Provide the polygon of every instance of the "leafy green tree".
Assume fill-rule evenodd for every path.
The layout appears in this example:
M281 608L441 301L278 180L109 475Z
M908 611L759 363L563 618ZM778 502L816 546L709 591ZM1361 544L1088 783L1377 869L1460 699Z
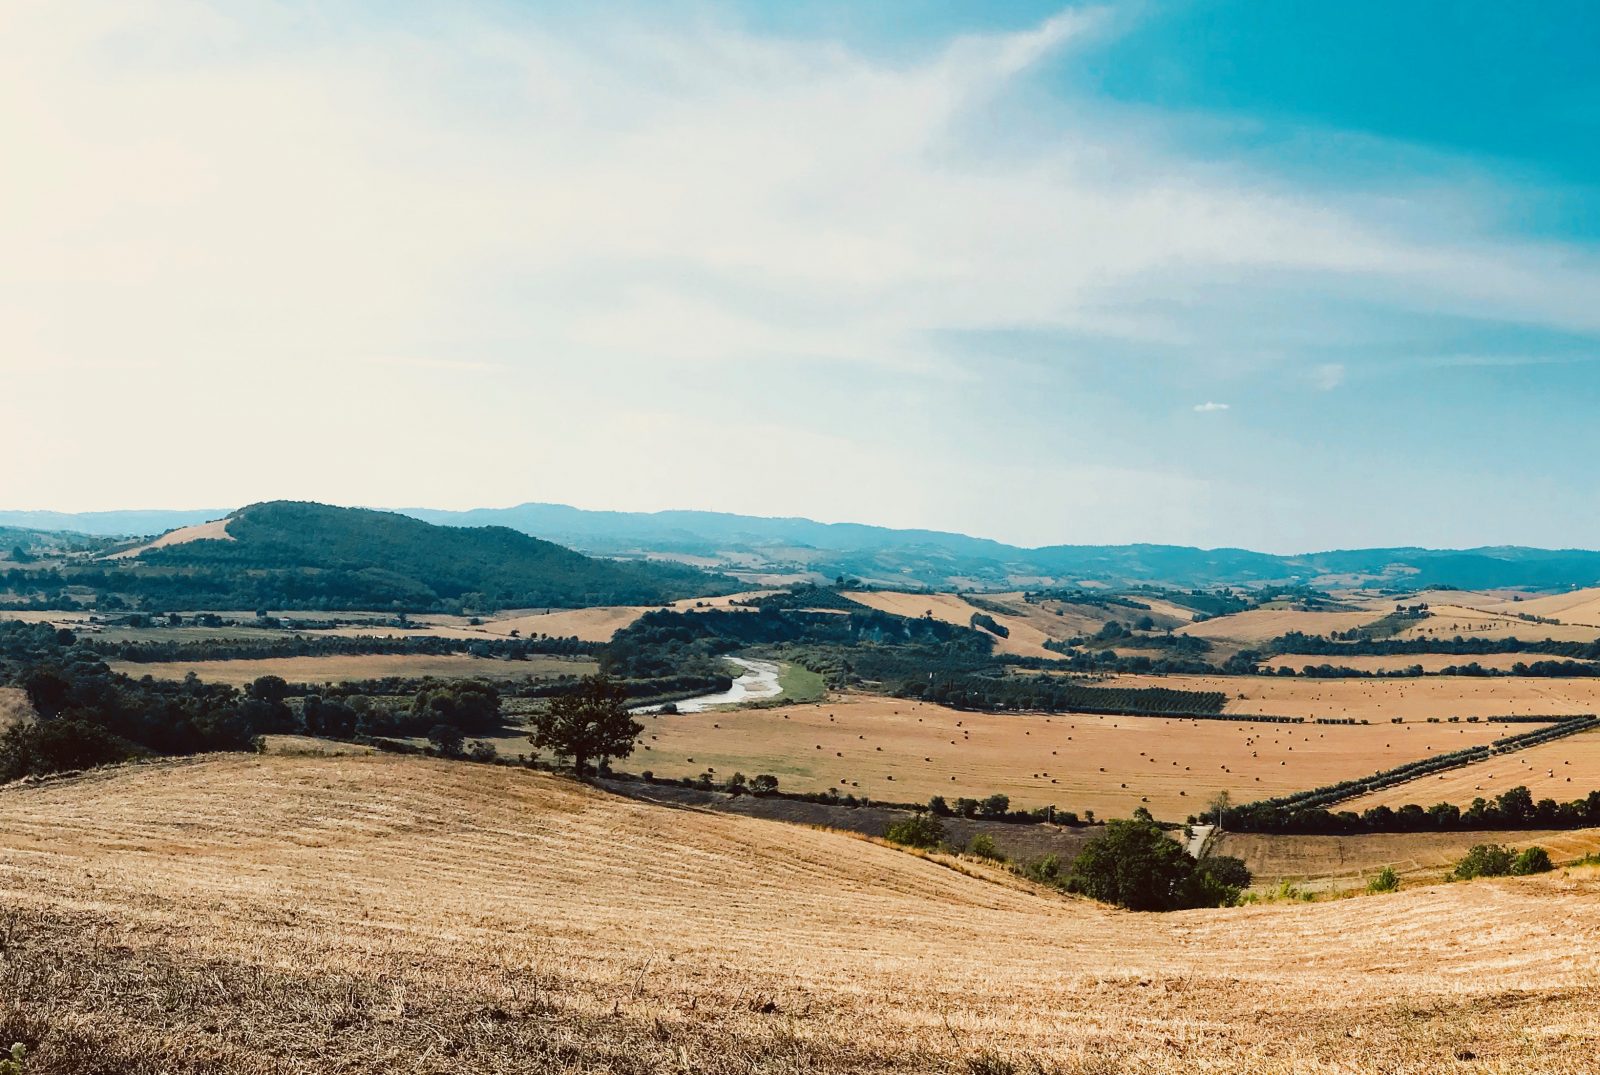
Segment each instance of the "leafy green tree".
M986 797L978 806L978 815L986 817L1004 817L1010 810L1010 801L1008 795L997 793Z
M1542 846L1532 846L1519 853L1512 861L1509 872L1515 876L1523 876L1552 871L1553 864L1547 851Z
M1105 832L1091 839L1072 864L1069 880L1071 889L1101 901L1140 911L1172 910L1183 903L1186 884L1196 869L1193 858L1146 815L1130 820L1109 821Z
M632 752L643 725L633 719L628 710L626 688L603 675L584 677L575 691L554 698L547 708L533 717L534 732L528 737L536 749L552 749L558 755L573 758L575 774L583 777L589 760L597 758L602 768L610 759L626 757Z
M1456 880L1467 880L1479 877L1489 877L1504 876L1510 872L1513 860L1513 852L1507 847L1497 844L1479 844L1469 849L1468 853L1458 862L1451 875Z
M749 784L749 790L753 795L760 796L775 794L778 790L779 786L778 778L770 774L759 774L752 779Z

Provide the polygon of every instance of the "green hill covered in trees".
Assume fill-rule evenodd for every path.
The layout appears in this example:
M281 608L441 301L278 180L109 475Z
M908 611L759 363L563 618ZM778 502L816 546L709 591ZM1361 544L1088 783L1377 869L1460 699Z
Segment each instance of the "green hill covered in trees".
M45 588L52 582L83 587L147 608L397 609L411 611L485 611L502 608L653 604L690 596L730 592L738 586L733 580L676 565L597 559L505 527L455 527L435 525L394 513L299 502L269 502L244 507L227 517L228 540L197 540L149 549L130 559L97 561L60 570L60 580L38 579Z

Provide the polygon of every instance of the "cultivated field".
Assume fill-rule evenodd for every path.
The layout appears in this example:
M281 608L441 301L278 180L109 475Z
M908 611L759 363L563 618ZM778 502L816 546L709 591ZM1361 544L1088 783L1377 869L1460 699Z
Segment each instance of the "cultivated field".
M1273 1075L1380 1070L1398 1074L1592 1071L1600 1021L1600 880L1588 873L1426 888L1381 898L1145 916L1113 911L833 833L627 801L526 771L415 759L237 757L139 766L0 791L0 899L6 908L0 1036L32 1042L29 1075L76 1073L456 1072L955 1073L1038 1072L1163 1075L1207 1070Z
M1103 817L1128 816L1142 804L1160 818L1180 821L1204 808L1212 794L1226 789L1240 802L1318 786L1504 736L1508 726L1488 724L1372 726L1292 725L1077 715L981 714L869 695L850 695L812 705L646 717L646 732L625 768L673 777L696 776L710 767L719 775L772 773L785 790L865 794L876 800L921 802L933 795L981 797L998 791L1011 796L1016 807L1056 806ZM528 747L508 741L501 748L512 755Z
M1516 664L1565 659L1544 654L1522 652L1475 655L1432 654L1367 655L1334 656L1297 654L1283 654L1261 662L1265 666L1274 669L1288 667L1298 671L1308 666L1330 665L1367 672L1397 671L1419 666L1427 673L1436 673L1447 667L1464 666L1475 663L1486 669L1507 671Z
M242 686L261 676L276 675L291 683L332 683L390 677L420 678L425 677L507 680L539 675L582 675L594 673L598 666L589 659L536 655L526 660L502 660L461 655L427 655L391 654L365 655L306 656L209 661L140 663L121 661L107 662L114 671L138 678L148 675L160 679L181 679L191 672L204 681Z
M1404 639L1447 639L1456 637L1497 640L1511 638L1533 641L1550 640L1576 642L1589 642L1600 638L1600 627L1566 623L1553 624L1529 622L1508 614L1489 612L1463 606L1431 604L1427 617L1395 636ZM1519 611L1532 611L1525 608L1531 602L1523 602L1509 607Z
M1254 609L1189 624L1180 628L1177 633L1211 640L1260 643L1295 630L1310 635L1327 635L1335 631L1348 631L1366 626L1381 617L1379 613L1358 611L1352 612L1301 611L1262 608Z
M1375 724L1397 718L1412 721L1459 716L1600 714L1600 679L1441 677L1378 680L1368 679L1320 679L1261 676L1230 677L1177 675L1157 676L1128 675L1108 678L1104 685L1223 692L1228 699L1225 711L1311 717L1367 719Z
M1591 731L1574 735L1396 786L1340 805L1340 809L1362 810L1383 802L1395 807L1410 802L1425 806L1445 801L1464 807L1477 797L1492 799L1500 793L1517 786L1527 786L1536 801L1547 798L1563 803L1586 797L1590 791L1600 790L1600 732Z
M1493 604L1470 602L1461 602L1494 611L1514 614L1518 612L1560 620L1564 623L1600 626L1600 588L1586 588L1566 593L1525 598L1520 601L1504 600Z
M1268 889L1285 880L1312 892L1339 892L1364 889L1368 879L1386 866L1394 868L1406 883L1422 884L1439 882L1472 846L1481 843L1502 843L1521 848L1537 844L1546 848L1556 862L1573 861L1600 849L1600 829L1422 833L1385 833L1350 836L1291 836L1227 833L1218 838L1212 852L1242 858L1254 876L1256 889Z

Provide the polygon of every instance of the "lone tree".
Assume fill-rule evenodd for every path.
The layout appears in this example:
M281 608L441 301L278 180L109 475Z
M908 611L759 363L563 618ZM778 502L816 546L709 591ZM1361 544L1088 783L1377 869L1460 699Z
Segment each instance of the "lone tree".
M528 737L536 748L553 750L557 755L571 757L578 777L585 776L587 761L597 758L602 766L611 758L624 758L633 752L636 737L643 731L643 726L632 718L628 710L626 689L603 675L584 677L576 690L553 699L547 709L533 718L534 732Z

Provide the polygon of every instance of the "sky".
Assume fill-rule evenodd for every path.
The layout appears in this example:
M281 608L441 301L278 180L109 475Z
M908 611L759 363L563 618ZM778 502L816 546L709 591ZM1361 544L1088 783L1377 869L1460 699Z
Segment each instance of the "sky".
M1027 545L1145 541L1292 552L1357 546L1600 545L1600 5L1582 2L1113 0L1103 3L586 3L257 0L9 0L0 6L0 508L70 511L241 504L271 498L451 509L542 501L625 511L691 508L957 530Z

